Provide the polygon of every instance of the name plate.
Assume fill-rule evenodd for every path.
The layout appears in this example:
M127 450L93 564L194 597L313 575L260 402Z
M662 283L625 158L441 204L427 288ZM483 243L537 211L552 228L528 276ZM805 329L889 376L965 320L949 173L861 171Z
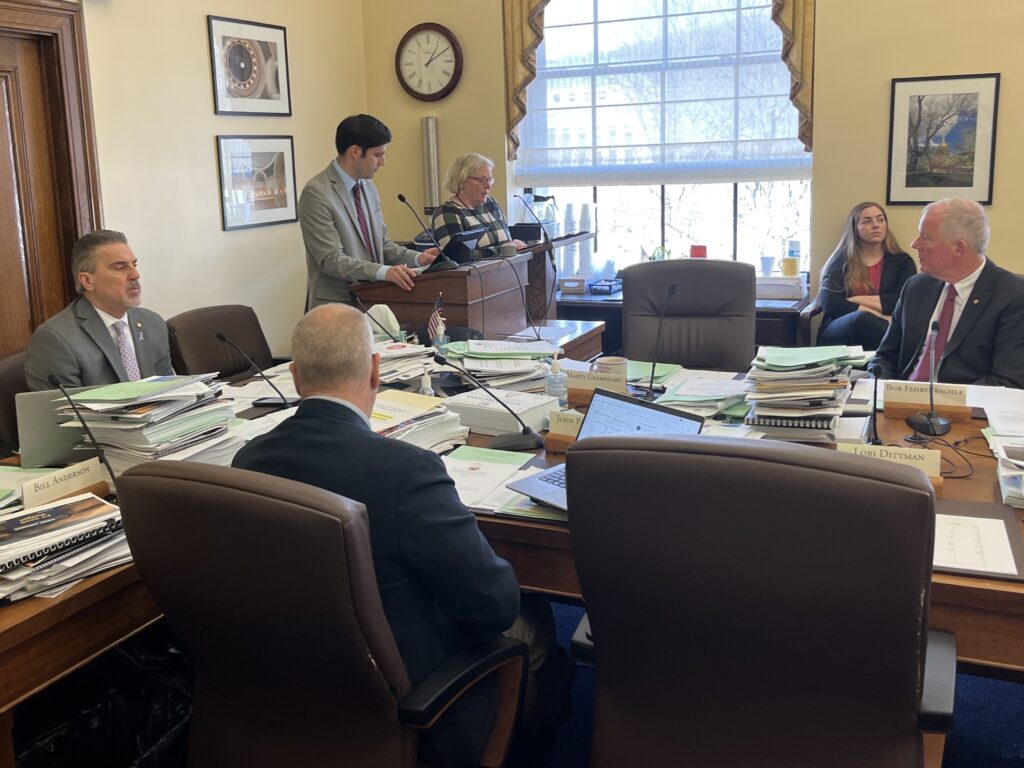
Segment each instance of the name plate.
M626 393L626 366L622 366L623 371L616 373L611 373L595 371L580 371L566 370L568 389L589 390L600 388L620 393Z
M923 449L911 449L898 447L848 444L836 444L837 451L876 458L907 466L912 466L920 469L930 478L940 478L941 452L937 450Z
M904 404L929 406L929 383L922 382L886 381L884 398L886 405L895 405ZM966 406L966 400L967 390L966 385L936 383L934 387L934 401L936 406Z
M22 488L24 507L28 508L44 504L96 484L107 481L108 475L102 468L98 458L94 458L57 470L50 474L25 482Z
M549 433L574 437L578 434L584 415L575 410L569 410L565 411L552 411L549 417Z

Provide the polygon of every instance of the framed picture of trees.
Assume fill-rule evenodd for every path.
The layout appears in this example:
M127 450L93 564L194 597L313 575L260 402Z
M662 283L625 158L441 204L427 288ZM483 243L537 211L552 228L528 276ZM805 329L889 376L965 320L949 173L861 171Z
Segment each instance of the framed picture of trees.
M972 75L905 78L892 79L887 200L888 204L924 204L952 195L991 205L992 197L999 82L999 73Z

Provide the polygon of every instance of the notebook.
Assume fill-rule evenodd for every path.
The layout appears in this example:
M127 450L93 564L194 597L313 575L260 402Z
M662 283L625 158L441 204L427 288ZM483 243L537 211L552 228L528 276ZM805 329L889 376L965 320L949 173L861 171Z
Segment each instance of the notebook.
M685 435L699 434L704 424L703 417L683 412L664 406L636 399L630 396L595 388L593 398L578 433L578 441L587 437L636 434ZM565 486L565 465L560 465L541 473L507 484L506 487L530 497L534 501L563 510L568 509Z

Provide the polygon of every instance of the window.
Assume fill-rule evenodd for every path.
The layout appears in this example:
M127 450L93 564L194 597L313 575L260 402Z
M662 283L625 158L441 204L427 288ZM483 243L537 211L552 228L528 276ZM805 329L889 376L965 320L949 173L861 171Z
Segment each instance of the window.
M545 40L537 51L537 79L527 88L528 113L520 128L521 145L514 169L516 185L555 195L560 210L558 224L567 212L577 225L583 205L589 205L601 223L594 269L626 266L660 245L676 256L688 254L690 244L706 244L709 257L741 259L758 265L760 255L782 256L787 239L808 241L810 157L797 138L797 113L789 101L790 74L780 58L781 32L770 19L771 0L551 0L545 11ZM568 270L587 271L577 255Z

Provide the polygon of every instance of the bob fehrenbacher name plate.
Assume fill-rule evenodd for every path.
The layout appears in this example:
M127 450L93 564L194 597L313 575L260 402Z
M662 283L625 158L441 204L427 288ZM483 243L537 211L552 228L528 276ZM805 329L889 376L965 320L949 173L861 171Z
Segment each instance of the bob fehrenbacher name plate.
M884 415L890 418L904 418L930 408L929 382L886 381L884 393ZM971 410L966 401L967 385L935 383L934 388L935 412L948 418L953 422L968 423L971 418Z

